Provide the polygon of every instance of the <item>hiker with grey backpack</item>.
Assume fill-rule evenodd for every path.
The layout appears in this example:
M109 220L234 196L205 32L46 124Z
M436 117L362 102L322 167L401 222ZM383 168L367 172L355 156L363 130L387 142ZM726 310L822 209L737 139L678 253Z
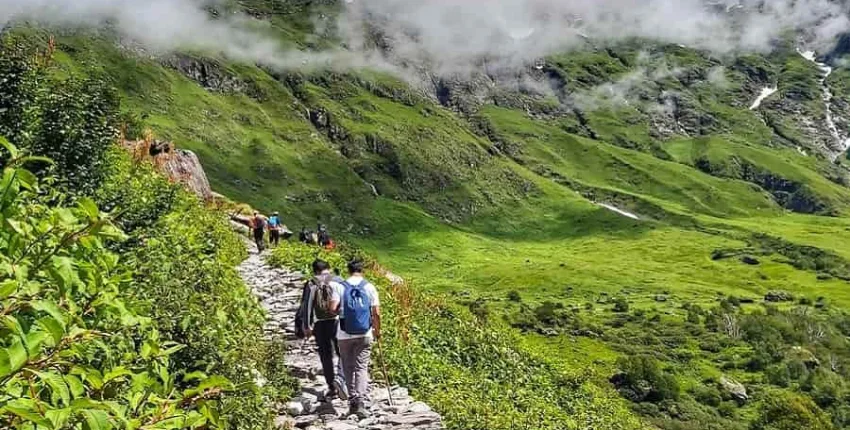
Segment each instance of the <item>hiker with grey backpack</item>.
M347 388L343 379L342 362L337 338L341 298L344 292L343 280L331 273L330 266L327 262L317 259L312 263L313 277L305 285L295 323L297 337L304 339L314 336L325 379L328 389L325 395L325 400L329 401L336 397L347 400ZM337 361L338 367L334 367L334 356L340 357Z
M373 341L379 341L381 334L380 303L377 288L363 276L364 266L362 261L354 260L348 263L349 278L342 282L343 289L340 305L340 328L337 332L337 336L349 401L350 415L356 415L363 420L371 414L365 405L368 397L370 380L369 373Z

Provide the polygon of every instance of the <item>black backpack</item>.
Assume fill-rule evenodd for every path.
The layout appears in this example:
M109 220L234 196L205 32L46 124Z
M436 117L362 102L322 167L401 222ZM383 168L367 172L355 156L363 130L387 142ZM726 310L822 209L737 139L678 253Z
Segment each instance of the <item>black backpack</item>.
M312 316L312 309L309 309L309 299L312 289L311 280L305 283L303 289L299 308L295 315L294 326L295 335L299 339L304 339L306 335L305 329L309 327Z

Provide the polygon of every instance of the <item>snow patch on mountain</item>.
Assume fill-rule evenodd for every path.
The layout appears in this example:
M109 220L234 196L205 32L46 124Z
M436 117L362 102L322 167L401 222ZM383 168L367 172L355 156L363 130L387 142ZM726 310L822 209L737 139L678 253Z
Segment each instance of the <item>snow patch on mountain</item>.
M749 108L750 110L754 110L758 108L765 99L778 91L778 86L768 87L763 88L760 94Z
M837 159L840 155L850 149L850 136L842 137L835 123L832 113L832 103L833 95L826 81L833 71L832 67L824 63L818 62L815 51L803 51L798 49L798 53L807 60L815 64L822 71L822 76L819 82L823 89L822 97L825 109L825 119L829 132L837 144L837 149L831 150L828 154L833 161Z
M640 220L639 216L635 214L621 209L609 204L596 202L598 203L595 203L599 206L614 212L625 217L632 218L630 219Z

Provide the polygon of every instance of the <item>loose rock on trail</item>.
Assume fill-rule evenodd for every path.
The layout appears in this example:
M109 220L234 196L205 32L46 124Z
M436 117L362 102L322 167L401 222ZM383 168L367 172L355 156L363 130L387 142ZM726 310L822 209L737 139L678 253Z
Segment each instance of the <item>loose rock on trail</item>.
M253 252L238 268L240 275L266 309L268 316L264 330L267 338L284 339L286 348L285 361L291 372L299 381L301 391L283 407L276 422L279 428L315 430L431 430L444 429L440 416L423 403L415 401L404 387L392 386L392 406L386 385L376 373L372 372L371 402L367 404L373 416L359 421L356 416L348 416L348 403L339 399L326 403L323 394L327 390L313 339L305 342L296 338L293 324L305 279L303 274L273 267L266 264L261 255ZM375 351L372 359L378 359Z

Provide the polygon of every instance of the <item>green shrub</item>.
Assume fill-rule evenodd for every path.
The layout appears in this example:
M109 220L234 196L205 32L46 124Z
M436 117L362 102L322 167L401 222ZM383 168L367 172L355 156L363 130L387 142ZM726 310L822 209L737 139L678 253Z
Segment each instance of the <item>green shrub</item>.
M39 188L35 176L20 166L17 150L0 139L10 157L5 160L0 190L0 301L5 329L0 332L0 427L21 429L46 428L196 428L220 425L217 398L235 387L226 379L201 373L176 373L173 357L184 346L162 338L153 321L144 314L147 305L133 296L128 265L104 246L106 242L124 239L123 235L90 199L81 199L75 208L49 207L41 202L62 199L52 190Z
M823 412L810 399L784 391L775 390L765 393L763 402L759 409L759 416L752 426L752 430L796 430L800 429L815 430L829 430L835 428Z
M117 136L116 121L118 110L117 94L100 80L68 78L60 80L51 76L48 69L51 54L35 55L24 47L6 42L0 49L0 100L0 133L8 133L24 148L35 154L51 158L50 173L54 174L67 186L67 190L76 195L92 194L98 187L105 176L105 155Z
M645 355L622 357L617 361L617 366L621 373L613 377L613 382L623 396L635 402L648 401L657 403L666 400L676 400L679 396L680 388L674 376L662 370L659 363L655 358Z
M268 404L262 399L285 399L293 393L294 383L278 361L283 361L277 351L281 347L262 340L262 325L265 315L256 299L241 280L234 268L247 256L244 244L229 228L225 215L204 207L196 198L155 173L150 167L132 164L127 154L116 152L109 155L111 161L109 175L97 197L121 213L119 221L131 230L130 239L119 250L134 270L131 285L135 296L146 304L145 313L151 317L165 339L178 341L185 346L174 354L181 367L180 372L211 371L224 375L241 388L222 397L222 420L241 429L267 429L274 417ZM261 389L254 384L256 371L269 381Z
M518 303L522 302L522 298L519 292L515 290L511 290L507 295L507 299L512 302Z
M629 303L625 298L621 297L616 297L614 301L613 311L619 313L625 313L629 311Z

